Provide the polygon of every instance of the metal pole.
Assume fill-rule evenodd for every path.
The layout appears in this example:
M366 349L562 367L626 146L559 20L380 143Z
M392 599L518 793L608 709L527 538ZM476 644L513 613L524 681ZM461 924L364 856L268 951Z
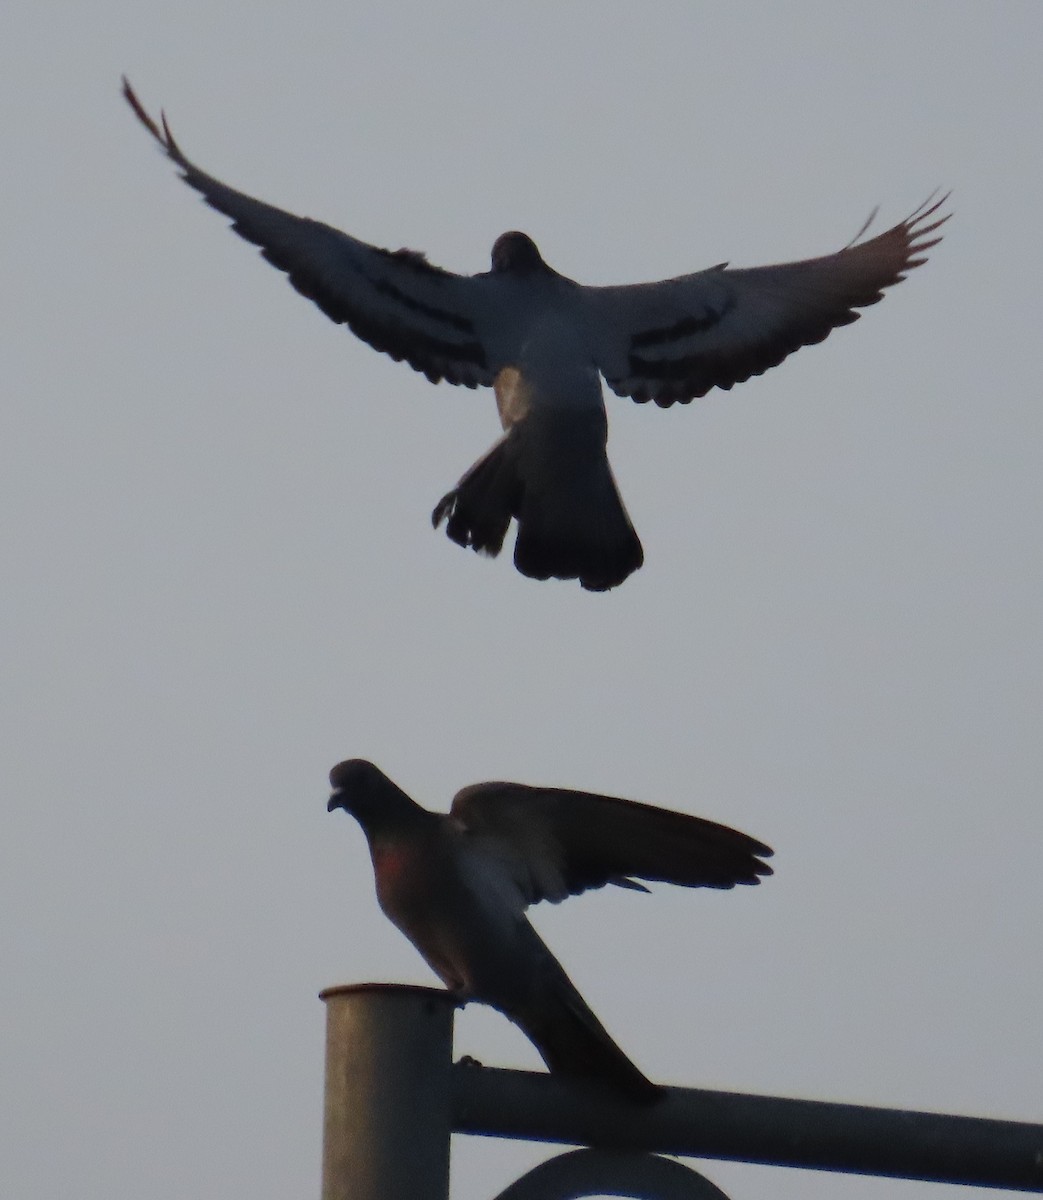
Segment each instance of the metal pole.
M1039 1192L1043 1190L1043 1125L686 1088L668 1088L662 1101L641 1107L586 1084L543 1074L459 1065L452 1068L454 1130L459 1132L671 1154Z
M328 988L319 995L326 1005L327 1021L322 1200L447 1200L449 1192L449 1148L451 1128L451 1070L454 1000L445 990L405 986L364 984Z

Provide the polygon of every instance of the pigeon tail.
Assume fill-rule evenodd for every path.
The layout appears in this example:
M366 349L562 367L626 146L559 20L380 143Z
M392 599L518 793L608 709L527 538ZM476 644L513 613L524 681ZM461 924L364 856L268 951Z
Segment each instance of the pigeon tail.
M494 557L501 551L511 518L517 515L523 488L518 471L518 446L510 433L503 437L465 473L456 487L441 499L432 513L432 524L436 529L445 519L447 536L457 544Z
M571 416L567 427L564 422L519 422L463 476L456 488L441 499L431 516L435 528L445 519L447 536L458 544L495 557L501 550L512 517L519 522L513 559L519 572L533 579L577 579L586 590L606 591L619 585L643 564L643 548L621 500L603 444L593 444L584 423Z
M577 579L587 591L607 591L622 583L644 563L643 548L620 497L606 454L602 451L594 461L583 461L581 470L575 472L568 463L556 473L546 469L553 464L546 460L539 463L540 473L523 490L514 555L515 566L524 575L541 580L549 578Z
M639 1103L650 1104L662 1098L664 1089L648 1079L617 1045L576 991L570 985L565 995L555 990L553 995L542 995L538 1008L531 1015L532 1019L521 1020L518 1013L509 1014L533 1042L550 1071L607 1085Z

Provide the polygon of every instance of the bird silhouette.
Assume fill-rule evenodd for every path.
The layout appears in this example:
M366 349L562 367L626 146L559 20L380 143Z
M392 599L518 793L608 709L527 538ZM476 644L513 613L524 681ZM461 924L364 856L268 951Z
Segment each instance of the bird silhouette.
M927 202L906 219L878 236L820 258L772 266L732 270L725 264L655 283L593 287L578 284L547 265L530 236L512 230L493 244L490 271L464 277L433 265L419 251L380 249L312 219L301 218L236 191L194 166L177 144L164 115L155 123L124 78L124 98L191 187L197 191L327 316L395 360L403 360L433 382L493 387L504 434L437 504L431 518L454 542L492 556L499 554L512 520L518 522L513 561L523 576L578 580L587 590L604 591L619 585L644 563L641 543L623 504L607 456L607 417L600 378L618 395L667 407L762 374L802 346L820 342L835 328L850 323L924 260L947 216L938 215L945 198Z
M356 817L369 843L379 905L461 1002L476 1000L500 1010L527 1034L551 1071L604 1083L637 1101L651 1101L661 1093L613 1041L526 917L525 908L544 899L554 902L606 884L647 892L638 880L663 881L689 887L728 889L738 884L758 884L772 869L762 860L773 852L752 837L707 820L628 800L578 791L501 782L478 783L457 792L448 815L423 809L371 762L355 759L340 763L331 771L328 810L343 809Z

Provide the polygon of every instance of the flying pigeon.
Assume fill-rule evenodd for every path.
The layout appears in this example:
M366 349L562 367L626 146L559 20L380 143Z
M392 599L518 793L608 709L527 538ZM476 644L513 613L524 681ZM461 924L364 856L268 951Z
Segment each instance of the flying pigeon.
M652 1101L660 1092L627 1057L596 1018L524 914L527 906L545 899L554 902L606 884L647 892L638 879L721 889L758 882L772 871L762 860L773 852L751 837L711 821L623 799L563 789L491 781L466 787L455 795L449 815L434 813L418 805L370 762L354 758L332 769L328 811L343 808L357 818L369 843L379 905L462 1003L474 1000L494 1006L522 1028L552 1071L604 1083L638 1101Z
M655 283L598 287L583 286L549 267L531 238L517 230L502 234L492 246L491 270L467 277L436 267L417 251L380 249L312 219L298 217L234 190L199 169L183 155L165 118L153 122L124 78L124 97L188 183L273 265L285 272L296 289L366 342L438 382L493 387L504 434L438 503L431 517L458 544L492 556L499 554L512 519L518 522L513 561L523 576L577 580L588 590L605 591L620 584L643 564L643 549L617 489L607 456L607 420L600 375L616 394L668 408L763 373L803 346L821 341L923 262L947 216L937 215L946 198L930 201L885 233L825 257L761 268L729 269L726 264Z

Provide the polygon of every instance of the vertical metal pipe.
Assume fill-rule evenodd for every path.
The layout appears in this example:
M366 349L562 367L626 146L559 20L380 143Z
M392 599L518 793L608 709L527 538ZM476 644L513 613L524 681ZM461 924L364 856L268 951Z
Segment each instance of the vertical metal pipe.
M367 984L329 988L321 993L327 1015L322 1200L447 1200L449 1192L449 1150L451 1127L451 1087L453 998L443 990L409 986Z

